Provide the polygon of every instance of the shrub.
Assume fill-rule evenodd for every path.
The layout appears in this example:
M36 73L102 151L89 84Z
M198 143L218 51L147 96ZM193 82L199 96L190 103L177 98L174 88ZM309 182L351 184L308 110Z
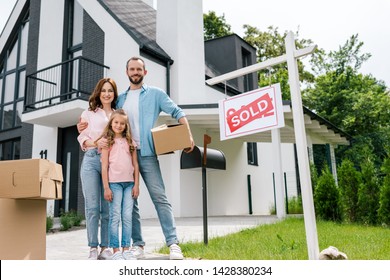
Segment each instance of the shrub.
M382 171L383 171L385 175L384 179L383 184L380 191L379 205L378 216L379 222L383 224L384 225L390 226L390 158L386 158L382 166Z
M340 197L339 190L336 185L334 178L330 171L328 166L325 166L321 174L318 179L317 184L314 191L314 204L317 217L324 220L337 221L341 221L341 217Z
M288 214L302 214L303 212L302 200L301 196L297 196L299 197L293 197L288 199Z
M80 226L80 225L84 218L84 216L80 214L76 211L75 210L71 210L69 213L70 218L71 216L72 221L72 225L75 226Z
M60 230L65 231L71 228L73 224L72 223L72 218L66 213L65 213L60 216L60 221L61 225Z
M345 219L350 222L357 222L358 189L361 184L361 173L354 168L353 164L350 160L346 159L342 163L338 170L338 184L340 191L341 198L341 202Z
M362 182L359 187L358 192L358 218L360 223L374 225L378 223L377 214L379 202L379 183L374 164L369 158L363 162L361 167L362 171Z
M62 212L60 216L60 220L61 226L60 230L65 231L69 229L74 226L80 226L81 222L84 218L81 214L78 213L74 210L72 210L68 212Z
M317 183L318 179L318 174L316 166L312 163L310 163L310 174L311 176L312 190L314 194L314 188Z
M49 216L47 216L46 221L46 232L48 232L53 228L54 220L53 222L53 217Z
M292 197L288 198L288 202L287 200L288 205L286 208L288 208L288 212L287 209L286 210L287 214L302 214L303 212L302 200L301 196L297 196L299 197ZM276 209L275 205L272 205L270 208L270 214L272 215L276 215Z

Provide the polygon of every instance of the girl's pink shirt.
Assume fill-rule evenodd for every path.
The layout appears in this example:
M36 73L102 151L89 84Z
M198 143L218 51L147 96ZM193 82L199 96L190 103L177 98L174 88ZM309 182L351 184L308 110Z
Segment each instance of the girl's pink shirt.
M129 149L129 145L125 138L115 138L115 143L111 147L109 153L108 181L111 183L114 182L134 182L134 167L132 161L132 157ZM132 141L133 146L136 147L136 142Z
M83 143L87 140L92 140L94 141L101 136L102 133L109 120L104 110L99 108L95 111L86 110L81 114L81 118L88 123L87 128L82 131L77 138L77 139L80 144L82 150L85 151L90 149L94 149L94 147L85 147Z

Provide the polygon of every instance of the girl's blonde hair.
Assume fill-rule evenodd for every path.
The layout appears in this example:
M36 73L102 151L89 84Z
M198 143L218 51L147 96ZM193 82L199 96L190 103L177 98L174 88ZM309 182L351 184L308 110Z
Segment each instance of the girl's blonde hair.
M115 140L115 133L112 129L112 123L114 118L118 116L122 116L126 119L124 132L123 130L122 135L122 137L126 139L127 143L129 144L130 152L134 152L135 148L133 144L131 131L129 123L127 114L126 113L123 109L118 109L112 113L108 123L103 131L102 135L95 141L97 141L102 138L106 138L108 142L108 146L110 147L114 144Z

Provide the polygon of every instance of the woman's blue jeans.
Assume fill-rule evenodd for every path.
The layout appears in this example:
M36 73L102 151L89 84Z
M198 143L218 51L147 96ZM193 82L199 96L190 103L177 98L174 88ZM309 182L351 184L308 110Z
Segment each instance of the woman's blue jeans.
M124 182L122 183L110 183L109 185L113 195L113 200L109 204L110 213L109 216L109 233L110 247L115 248L119 248L119 225L122 220L121 243L121 247L126 248L130 247L131 243L132 221L132 214L134 202L132 195L132 190L135 182Z
M85 200L85 204L86 226L87 230L88 246L93 247L108 247L109 243L108 237L109 207L108 203L104 198L104 190L101 177L101 170L100 153L99 155L96 148L85 152L82 163L80 173L83 194ZM98 239L99 225L100 221L100 244Z
M168 201L158 159L157 156L150 156L142 157L140 151L137 151L140 173L144 181L156 210L165 239L167 247L168 246L179 243L176 232L176 226L171 205ZM132 232L133 246L144 246L145 244L142 238L141 226L139 210L137 201L135 201L133 209Z

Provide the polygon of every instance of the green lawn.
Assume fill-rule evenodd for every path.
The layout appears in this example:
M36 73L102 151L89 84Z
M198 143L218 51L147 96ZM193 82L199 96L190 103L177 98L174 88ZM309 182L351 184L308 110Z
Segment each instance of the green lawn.
M308 257L304 223L303 218L288 218L280 222L272 224L261 225L255 228L243 230L237 233L221 237L210 239L207 246L202 242L180 243L182 250L186 258L218 260L307 260ZM349 260L390 260L390 229L388 228L346 224L340 224L331 222L317 221L317 227L319 246L320 251L330 246L336 247L347 255ZM159 253L168 253L167 248L162 248Z

